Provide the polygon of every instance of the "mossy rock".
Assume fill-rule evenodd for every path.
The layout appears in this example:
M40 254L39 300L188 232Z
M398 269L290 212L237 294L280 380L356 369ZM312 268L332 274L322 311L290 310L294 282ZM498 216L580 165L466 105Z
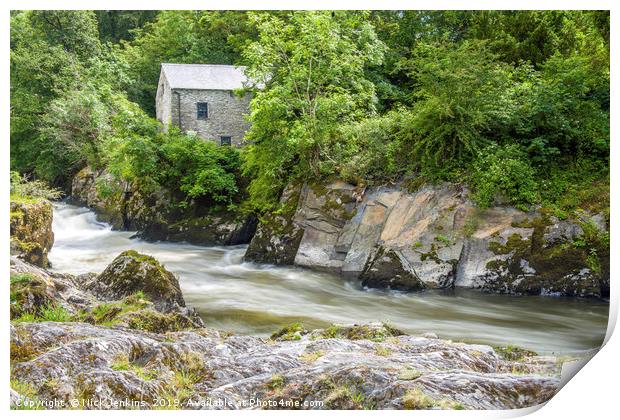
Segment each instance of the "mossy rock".
M108 299L120 299L138 292L143 292L148 300L154 303L156 309L164 312L177 305L184 308L185 304L178 280L174 274L168 271L153 257L139 253L133 250L129 250L120 254L96 279L93 286L94 292Z
M273 340L286 341L293 341L300 340L304 334L307 334L308 332L303 326L302 324L297 322L286 326L275 332L269 338Z
M41 267L49 267L47 255L53 244L54 240L54 235L52 229L53 208L49 201L42 199L30 201L11 201L10 214L10 223L11 253L18 256L25 261Z
M45 281L39 277L29 273L23 273L21 274L12 274L10 285L10 318L14 319L26 314L40 315L42 309L56 303L48 291L48 287Z
M514 346L496 346L498 347L493 347L496 353L503 359L509 361L522 361L529 357L537 356L537 353L529 350Z
M589 249L576 246L571 242L545 242L545 234L552 221L545 212L536 217L513 223L513 227L533 230L529 237L514 233L503 241L491 241L488 246L488 250L499 257L488 262L486 266L488 271L483 288L488 291L523 295L556 294L571 296L594 297L606 296L605 286L606 270L602 269L598 273L590 267ZM602 267L608 267L608 257L606 262Z
M406 259L399 251L379 246L376 248L366 264L359 278L361 279L363 287L378 288L387 288L395 290L414 291L424 290L426 287L425 283L418 277Z
M386 323L381 324L349 325L346 326L334 324L320 332L319 336L314 338L343 338L351 340L369 340L379 342L383 342L386 338L400 336L405 334L404 332Z
M279 208L260 217L258 226L245 254L244 260L259 263L285 265L292 265L303 236L304 230L295 224L293 220L296 212L301 193L301 185L289 185L282 195Z

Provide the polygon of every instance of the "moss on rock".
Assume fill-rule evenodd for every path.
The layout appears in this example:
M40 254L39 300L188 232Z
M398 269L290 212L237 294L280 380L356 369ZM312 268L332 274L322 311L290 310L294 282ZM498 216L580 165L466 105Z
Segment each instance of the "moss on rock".
M97 278L93 285L96 293L113 299L120 299L131 295L137 292L143 292L148 300L152 301L157 309L164 311L173 305L185 306L184 301L177 278L172 273L168 271L153 257L139 253L133 250L129 250L120 254Z
M12 197L10 210L11 214L10 221L11 253L17 255L24 260L30 263L43 267L50 266L47 255L53 244L54 238L52 227L53 210L50 202L44 199L30 200L21 200L13 201L14 197Z

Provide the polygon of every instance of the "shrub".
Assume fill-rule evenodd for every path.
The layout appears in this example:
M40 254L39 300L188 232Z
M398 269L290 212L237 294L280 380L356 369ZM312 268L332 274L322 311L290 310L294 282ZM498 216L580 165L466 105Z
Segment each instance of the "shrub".
M39 180L30 180L26 177L21 175L17 172L11 171L10 176L10 188L11 198L22 199L56 199L60 198L61 194L59 190L51 188L44 182Z
M474 199L479 206L484 207L492 206L498 199L503 198L520 209L526 210L537 201L538 197L535 174L524 152L516 145L499 146L493 145L484 149L478 156L473 165L473 171L471 177L471 184L474 189Z

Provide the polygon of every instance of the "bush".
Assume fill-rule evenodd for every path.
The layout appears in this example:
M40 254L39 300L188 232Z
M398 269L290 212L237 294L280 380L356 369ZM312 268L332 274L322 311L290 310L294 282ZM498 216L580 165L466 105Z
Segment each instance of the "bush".
M231 204L239 193L238 180L242 157L237 149L217 146L214 142L183 134L174 129L169 132L148 136L136 134L112 138L106 146L108 167L111 173L120 179L130 182L136 182L145 190L158 186L169 189L173 194L182 196L181 200L202 199L218 204Z
M61 194L59 190L51 188L44 182L39 180L30 180L26 177L21 175L17 172L11 170L10 177L10 190L11 198L30 199L52 199L52 200L60 198Z
M484 149L478 156L474 163L470 182L474 189L474 199L479 206L486 207L490 206L502 199L525 211L538 200L538 196L534 170L527 159L527 155L516 145L499 146L493 145Z

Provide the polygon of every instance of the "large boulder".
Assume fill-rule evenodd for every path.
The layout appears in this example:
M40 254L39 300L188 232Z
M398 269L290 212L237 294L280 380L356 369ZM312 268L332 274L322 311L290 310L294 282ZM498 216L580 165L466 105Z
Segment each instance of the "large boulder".
M189 217L170 222L156 222L148 224L144 224L139 234L141 238L147 240L179 242L188 242L193 244L210 245L236 245L249 243L256 230L257 220L254 216L242 217L235 217L227 212L217 215L208 215L200 217Z
M177 277L166 269L154 258L129 249L116 257L112 262L88 287L98 296L107 299L120 299L142 291L150 301L154 303L157 309L165 312L173 308L186 306L183 297Z
M187 242L198 245L235 245L249 242L256 229L257 221L254 216L244 217L229 211L211 211L198 203L191 202L189 207L185 209L175 206L172 194L165 188L150 186L147 190L136 184L118 181L114 176L105 170L94 171L87 166L73 178L71 200L77 204L87 206L95 210L99 219L112 225L113 229L138 231L137 235L145 240L160 241Z
M48 253L51 249L54 241L54 235L52 229L53 209L51 203L46 200L42 200L11 201L10 206L10 224L11 254L17 255L26 261L41 267L45 267L49 266Z
M76 174L72 181L70 202L92 208L97 214L97 216L100 220L110 224L115 229L122 229L126 228L127 223L123 205L128 185L117 181L110 173L104 170L95 171L89 167L85 167Z

